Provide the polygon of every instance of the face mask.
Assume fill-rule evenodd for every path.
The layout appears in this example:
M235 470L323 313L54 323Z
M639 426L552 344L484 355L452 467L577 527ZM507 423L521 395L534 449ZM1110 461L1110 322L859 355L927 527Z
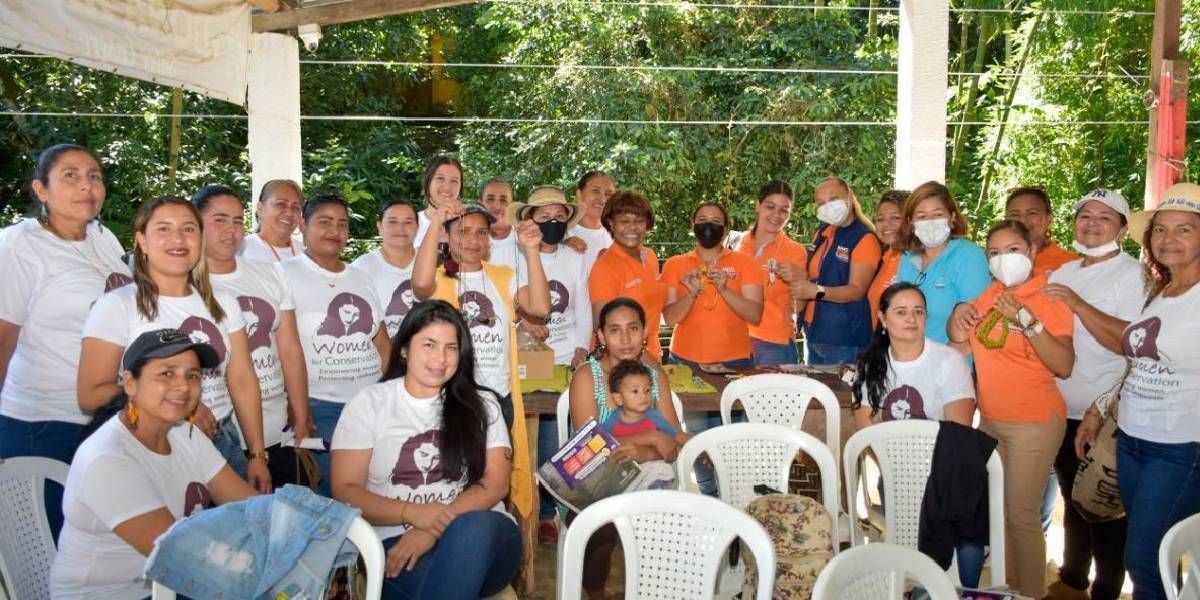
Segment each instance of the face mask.
M556 245L560 243L564 237L567 229L566 223L554 220L543 222L537 224L542 234L543 242L550 245Z
M951 231L948 218L939 218L919 221L913 223L914 234L926 248L934 248L942 245L949 238Z
M843 223L848 215L850 210L850 206L848 201L844 199L833 199L818 207L817 212L817 216L820 221L830 225L839 225Z
M1076 239L1072 244L1075 251L1082 255L1095 258L1105 256L1115 251L1119 250L1119 246L1115 240L1109 242L1093 248L1089 248L1085 246Z
M995 278L1006 286L1011 287L1025 282L1028 278L1032 269L1032 263L1027 255L1016 253L1007 253L991 257L988 262L990 272Z
M693 226L693 233L698 243L702 248L709 249L716 247L724 236L725 230L724 225L708 222L698 223Z

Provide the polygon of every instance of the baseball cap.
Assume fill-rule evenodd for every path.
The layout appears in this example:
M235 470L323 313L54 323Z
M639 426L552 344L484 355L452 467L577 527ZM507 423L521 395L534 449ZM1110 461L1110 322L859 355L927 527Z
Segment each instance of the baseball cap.
M458 216L452 219L447 220L443 225L448 231L450 227L450 224L466 216L473 214L478 214L484 216L490 226L496 222L496 218L482 206L476 203L463 203L463 212Z
M186 334L174 327L143 332L126 348L121 363L122 372L150 359L174 356L188 350L194 351L199 359L201 367L207 369L220 365L220 358L215 350L206 343L195 342Z
M1130 215L1127 201L1121 193L1117 190L1098 188L1089 192L1075 203L1073 210L1076 214L1085 205L1090 201L1099 201L1128 219Z

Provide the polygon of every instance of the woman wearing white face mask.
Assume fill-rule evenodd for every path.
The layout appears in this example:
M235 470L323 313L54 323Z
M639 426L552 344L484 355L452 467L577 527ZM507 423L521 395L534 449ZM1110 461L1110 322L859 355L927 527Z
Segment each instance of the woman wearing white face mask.
M917 187L904 203L904 217L897 246L904 252L895 281L914 283L921 289L927 299L927 336L936 341L948 344L947 323L954 308L959 303L972 301L982 293L991 282L987 259L977 245L965 238L969 231L967 223L949 190L941 183L930 181Z
M790 289L798 310L804 310L805 358L809 365L853 364L872 336L872 322L867 292L880 263L882 249L871 222L864 216L852 191L843 179L830 176L818 184L814 191L817 215L821 222L808 257L806 277L791 282Z
M1033 272L1034 248L1029 230L1018 221L1004 220L992 226L986 239L989 269L996 280L974 302L958 304L949 321L950 344L973 356L977 374L977 400L982 417L979 429L996 438L1005 473L1005 524L1007 555L1011 557L1006 574L1009 584L1024 595L1039 599L1046 596L1045 566L1046 560L1045 540L1040 523L1040 510L1046 479L1062 440L1065 428L1066 406L1054 379L1070 377L1075 359L1072 341L1073 321L1070 308L1062 301L1042 293L1047 284L1045 271Z

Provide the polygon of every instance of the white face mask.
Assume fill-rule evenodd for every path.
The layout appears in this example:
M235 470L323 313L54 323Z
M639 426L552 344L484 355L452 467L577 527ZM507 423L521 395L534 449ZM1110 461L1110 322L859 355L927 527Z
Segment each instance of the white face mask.
M844 199L832 199L817 208L817 216L820 221L830 225L841 225L846 219L850 210L850 206L848 201Z
M1119 250L1119 246L1115 240L1109 242L1093 248L1089 248L1085 246L1076 239L1072 244L1074 250L1080 254L1089 257L1096 258L1105 256L1115 251Z
M1026 282L1032 270L1032 262L1026 254L1012 253L1006 253L991 257L988 262L990 272L995 278L1007 287L1011 287Z
M926 248L933 248L941 246L949 238L951 231L948 218L939 218L919 221L913 223L914 234Z

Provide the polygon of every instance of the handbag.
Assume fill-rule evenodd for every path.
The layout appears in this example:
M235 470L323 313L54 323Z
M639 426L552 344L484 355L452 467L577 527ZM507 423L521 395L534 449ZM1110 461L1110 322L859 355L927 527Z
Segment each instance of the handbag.
M1111 397L1109 413L1104 417L1094 442L1078 465L1071 496L1072 505L1087 522L1096 523L1114 520L1125 516L1125 509L1121 499L1117 476L1117 419L1120 391L1131 366L1127 363L1125 372L1111 391L1100 397Z

